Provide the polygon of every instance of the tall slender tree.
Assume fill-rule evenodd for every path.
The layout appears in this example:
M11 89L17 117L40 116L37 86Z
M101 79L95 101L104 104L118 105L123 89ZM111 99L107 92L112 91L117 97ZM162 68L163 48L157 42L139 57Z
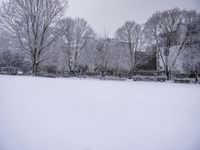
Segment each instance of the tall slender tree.
M101 73L101 78L103 79L105 77L106 73L107 70L109 65L109 61L111 57L109 56L111 55L110 52L111 39L109 38L108 37L106 33L104 36L98 36L97 39L95 58L95 64L97 71Z
M133 75L136 69L136 52L140 50L141 50L142 42L142 31L141 26L133 21L126 21L125 24L116 31L116 37L118 40L125 48L128 52L129 56L129 62L131 69L131 74Z
M94 33L92 29L85 20L81 18L76 18L74 19L70 18L66 18L60 21L60 27L63 32L62 40L63 42L61 43L64 49L65 58L66 62L70 75L74 74L77 70L79 66L79 62L82 52L86 47L91 38L94 36Z

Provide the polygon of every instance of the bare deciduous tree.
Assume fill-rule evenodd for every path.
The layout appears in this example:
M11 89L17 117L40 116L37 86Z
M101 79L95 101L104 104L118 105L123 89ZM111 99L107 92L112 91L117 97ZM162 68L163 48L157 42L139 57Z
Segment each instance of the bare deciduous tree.
M157 55L161 60L162 63L168 79L170 79L171 72L173 71L175 65L178 58L180 54L184 49L186 44L188 43L189 33L189 26L195 16L196 12L190 11L182 11L178 8L174 8L174 9L167 10L162 12L157 12L153 14L151 18L149 18L145 25L145 30L147 34L151 35L154 41L153 44L157 45L156 46L157 51Z
M63 46L66 59L66 63L68 67L70 74L71 75L76 72L79 66L79 61L82 52L87 45L89 41L94 35L94 33L92 29L84 19L80 18L73 19L71 18L66 18L62 20L60 24L60 28L62 29L63 33L62 39L63 41Z
M136 69L136 52L140 50L141 50L142 42L142 30L140 25L135 23L134 21L127 21L123 26L116 31L116 37L122 45L124 45L129 54L129 61L131 69L131 71L132 75L133 75Z
M104 78L105 76L106 71L108 67L109 61L109 57L110 59L109 54L110 56L109 51L111 41L112 40L108 38L106 34L104 37L99 36L97 39L96 51L95 56L95 65L97 69L97 71L101 73L101 78Z
M198 76L200 73L200 46L199 48L195 49L197 48L192 48L185 54L183 58L184 58L184 60L183 65L184 69L188 71L188 75L189 74L191 73L195 75L195 81L197 84L198 80Z
M15 36L17 37L23 50L25 50L29 52L32 62L32 71L33 75L36 75L40 63L47 59L48 51L48 47L57 39L60 34L57 30L55 33L55 23L63 14L67 5L67 0L10 0L2 4L0 15L1 19L1 25Z
M186 45L187 50L184 54L182 60L183 58L183 65L184 69L188 71L188 74L193 73L195 76L195 83L198 83L198 76L200 73L200 14L196 16L198 17L187 17L193 20L189 20L190 23L189 28L189 38ZM193 13L193 15L196 13L189 12L191 13L186 13L187 16L191 16ZM196 18L195 20L193 19Z

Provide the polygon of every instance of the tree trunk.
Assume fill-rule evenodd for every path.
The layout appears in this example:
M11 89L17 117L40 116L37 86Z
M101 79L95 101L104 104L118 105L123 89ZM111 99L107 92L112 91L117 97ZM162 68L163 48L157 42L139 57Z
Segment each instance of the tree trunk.
M101 79L105 79L105 71L102 71L101 74Z
M32 56L32 75L35 76L36 76L37 70L37 64L38 66L37 61L37 49L34 49L34 52Z
M166 75L168 81L169 79L170 81L171 77L170 71L166 70Z
M34 63L32 67L32 75L35 76L37 75L38 69L38 64Z
M103 80L104 76L104 71L102 71L101 73L101 77Z
M72 77L74 74L73 70L70 69L69 72L70 77Z
M136 75L134 65L131 69L130 73L130 77L132 78L134 78L132 77Z
M199 83L198 82L198 74L195 73L195 84Z
M171 78L171 69L170 71L168 65L165 66L165 71L167 79L168 80L172 79Z
M35 76L36 76L37 67L35 59L33 60L32 69L32 75Z

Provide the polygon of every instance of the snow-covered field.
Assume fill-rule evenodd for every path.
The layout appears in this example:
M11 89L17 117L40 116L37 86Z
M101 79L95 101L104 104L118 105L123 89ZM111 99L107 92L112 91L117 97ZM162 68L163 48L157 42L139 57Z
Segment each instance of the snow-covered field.
M68 79L60 78L56 79L44 78L5 76L0 76L0 150L200 150L200 86L191 84L156 83L150 82L116 81L104 81L88 79Z

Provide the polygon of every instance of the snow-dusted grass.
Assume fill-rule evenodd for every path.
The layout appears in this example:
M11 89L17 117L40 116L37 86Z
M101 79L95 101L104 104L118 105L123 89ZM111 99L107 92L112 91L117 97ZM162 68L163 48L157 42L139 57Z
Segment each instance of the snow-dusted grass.
M67 79L61 78L57 79L9 76L0 76L0 150L200 150L200 86L191 84L158 83L148 82L118 81L105 81L82 79Z

